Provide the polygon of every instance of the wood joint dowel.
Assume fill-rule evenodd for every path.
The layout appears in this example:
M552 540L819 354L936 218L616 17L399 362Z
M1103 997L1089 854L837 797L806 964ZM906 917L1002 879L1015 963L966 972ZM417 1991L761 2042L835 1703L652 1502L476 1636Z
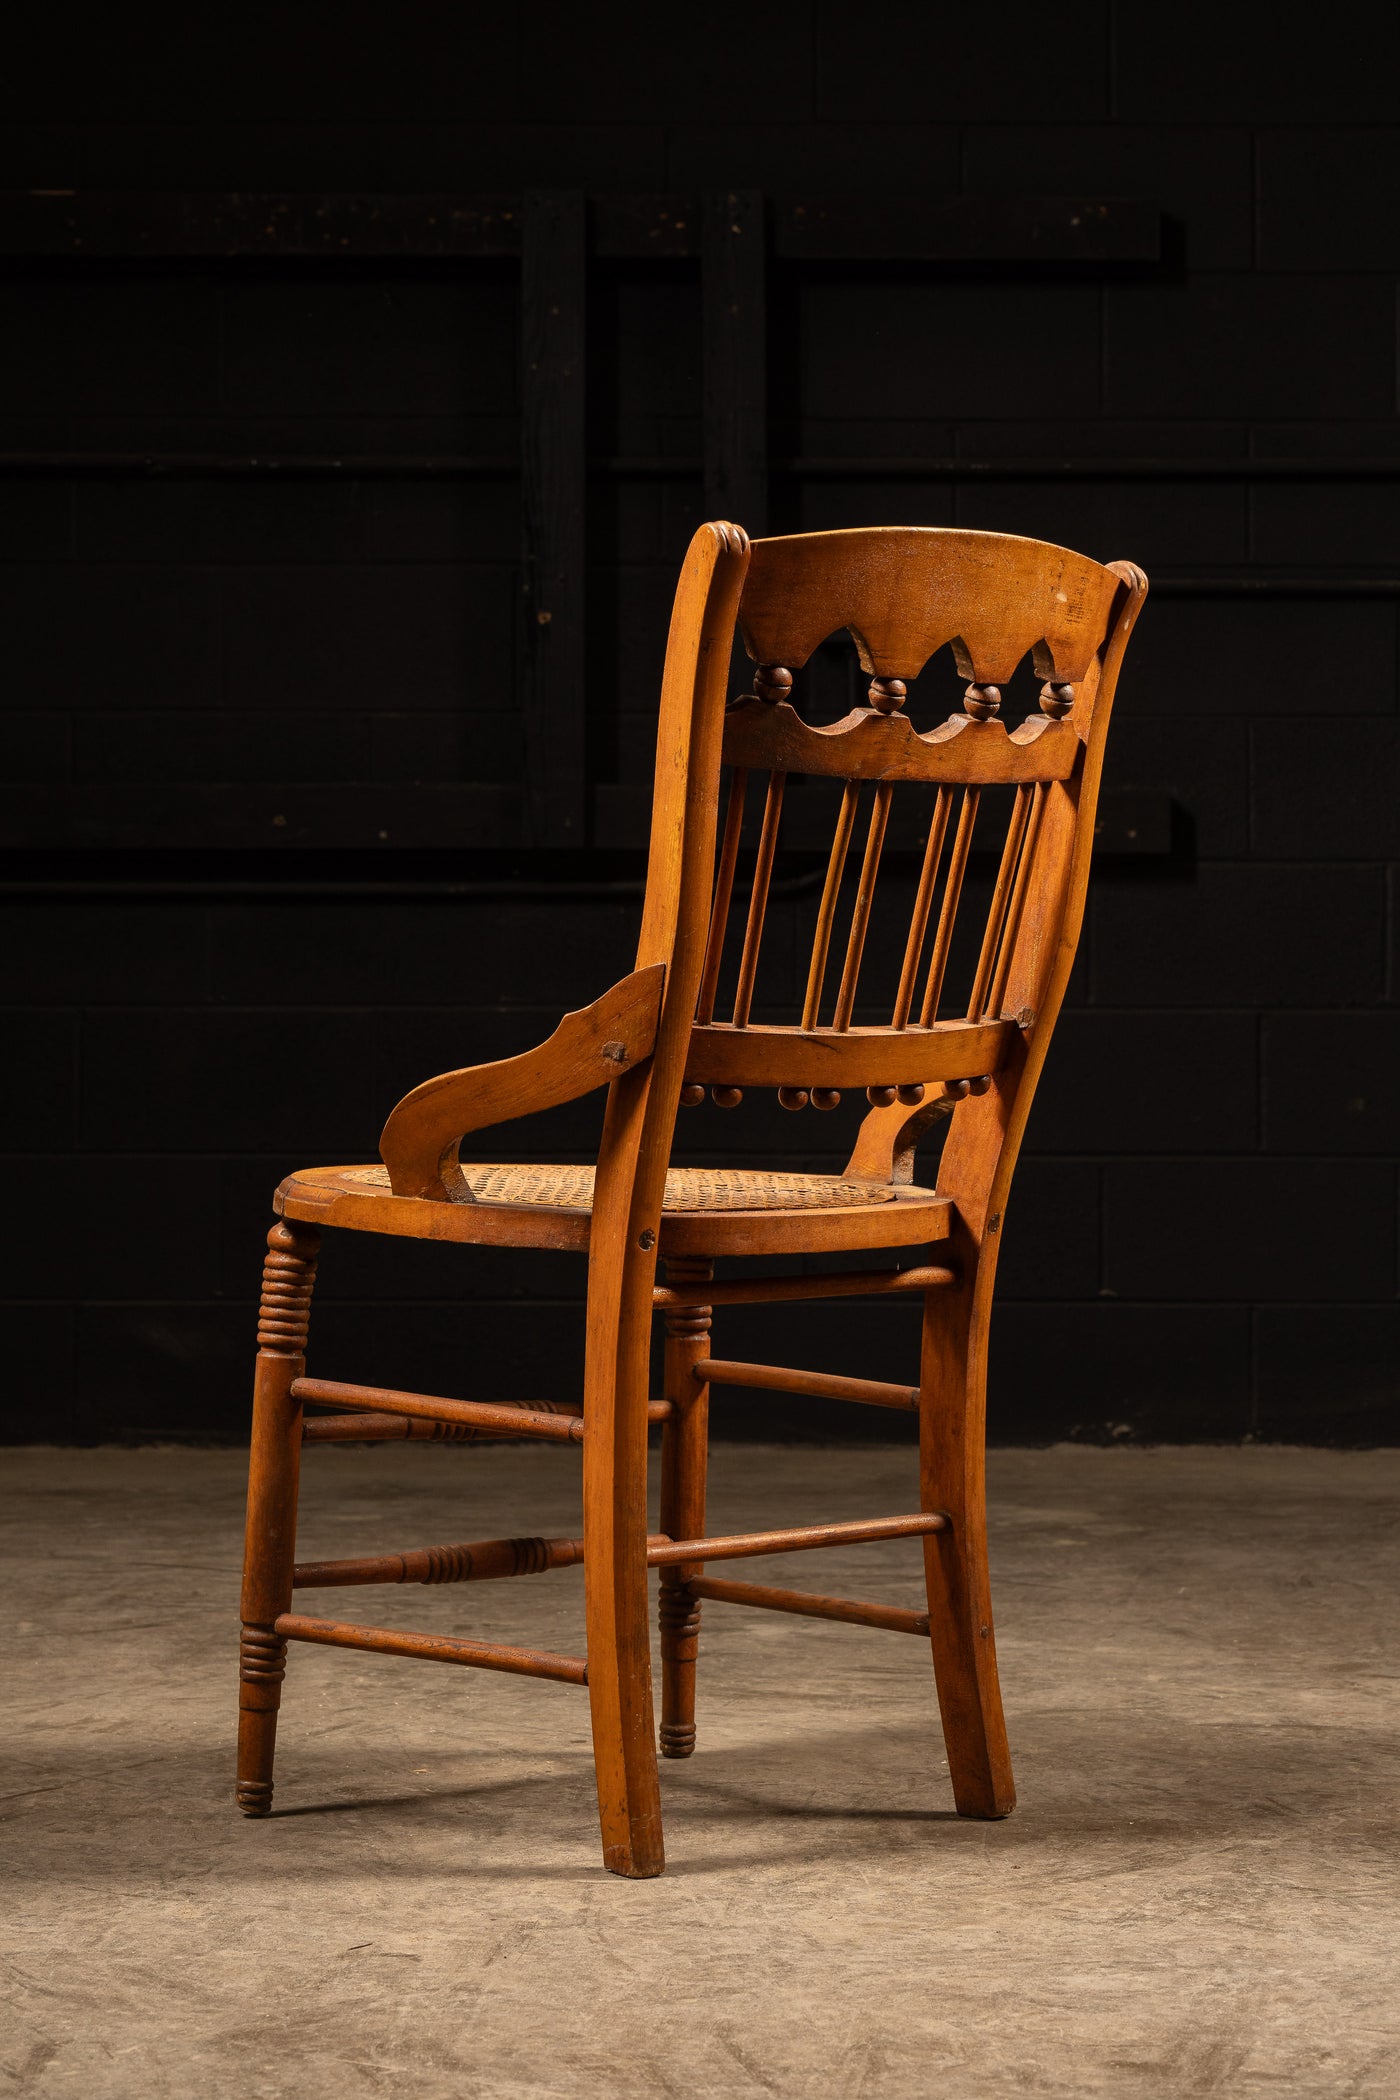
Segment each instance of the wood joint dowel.
M272 1631L283 1639L487 1669L581 1685L587 1684L587 1659L447 1636L420 1634L320 1619L291 1613L279 1616Z
M723 947L732 897L747 789L748 769L735 767L731 776L730 791L720 852L696 1017L699 1023L708 1024L713 1018Z
M849 781L844 787L815 930L804 1001L802 1027L809 1031L817 1026L836 907L856 816L860 790L859 782Z
M969 787L963 791L954 843L951 852L929 965L919 1024L927 1029L936 1021L980 799L980 789Z
M784 794L786 775L779 770L770 773L759 841L732 1018L736 1027L746 1027L751 1008Z
M842 1032L849 1027L853 1012L866 936L868 929L893 790L892 782L882 780L876 786L867 835L867 840L848 937L847 949L833 1019L833 1028Z
M919 1388L829 1374L739 1362L703 1360L693 1365L693 1376L700 1381L714 1385L787 1392L916 1412L919 1406Z
M291 1391L296 1402L409 1417L492 1431L497 1435L533 1437L557 1441L581 1442L584 1434L579 1403L532 1402L513 1404L479 1403L310 1378L293 1380Z
M779 1302L810 1299L908 1294L947 1287L957 1282L959 1273L950 1267L927 1266L898 1271L835 1272L793 1277L747 1278L695 1286L670 1284L653 1290L654 1309L666 1312L688 1306Z
M691 1579L687 1587L698 1598L794 1614L902 1633L928 1636L930 1625L928 1614L908 1609L794 1591L786 1589L697 1576Z
M300 1564L294 1569L294 1586L300 1588L393 1583L433 1584L496 1579L539 1573L578 1564L584 1556L582 1539L527 1537L489 1540L411 1550L401 1554Z
M775 1531L648 1543L647 1559L649 1567L689 1563L701 1565L714 1560L749 1557L929 1535L949 1529L949 1517L943 1512L921 1512L910 1515L795 1528Z

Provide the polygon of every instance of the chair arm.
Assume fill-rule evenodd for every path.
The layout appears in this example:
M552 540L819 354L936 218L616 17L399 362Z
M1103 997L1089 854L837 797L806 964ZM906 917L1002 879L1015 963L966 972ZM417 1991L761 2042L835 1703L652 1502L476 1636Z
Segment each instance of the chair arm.
M590 1006L565 1016L547 1042L518 1056L440 1075L415 1088L395 1107L382 1133L380 1151L395 1195L444 1200L472 1200L457 1159L460 1140L472 1131L555 1107L610 1082L650 1053L655 1043L665 966L657 963L622 980Z

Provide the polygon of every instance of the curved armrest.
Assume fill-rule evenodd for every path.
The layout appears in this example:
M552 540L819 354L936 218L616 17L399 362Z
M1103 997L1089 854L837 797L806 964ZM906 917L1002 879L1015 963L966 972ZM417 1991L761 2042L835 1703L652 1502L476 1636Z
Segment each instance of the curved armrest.
M651 1052L655 1042L665 967L657 963L622 980L589 1007L565 1016L552 1036L541 1046L511 1058L443 1074L413 1089L394 1109L382 1133L380 1151L395 1195L471 1201L458 1161L459 1141L472 1131L563 1104L613 1080Z

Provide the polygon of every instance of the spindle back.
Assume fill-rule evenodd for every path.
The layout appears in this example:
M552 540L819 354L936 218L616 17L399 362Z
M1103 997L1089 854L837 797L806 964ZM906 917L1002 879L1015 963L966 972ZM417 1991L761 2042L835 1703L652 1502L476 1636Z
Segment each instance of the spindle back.
M1077 841L1092 822L1102 744L1121 652L1147 582L1129 563L1103 564L1046 543L999 534L896 526L753 542L737 624L755 668L752 690L728 707L722 746L730 782L682 1101L737 1106L746 1087L775 1087L784 1107L835 1107L844 1088L864 1088L873 1109L917 1108L937 1081L945 1099L984 1091L1045 1020L1049 965L1083 904L1071 880ZM752 1020L788 783L793 775L843 782L823 884L814 909L800 1014L781 1024ZM854 1017L895 789L921 801L922 864L903 933L901 965L878 1024L857 1025ZM870 686L864 703L830 726L811 726L794 703L794 680L824 640L848 629ZM997 869L966 982L950 968L973 848L982 849L998 798L1011 805L996 827ZM944 647L968 683L961 712L920 734L904 712L908 685ZM1042 680L1038 712L1010 731L999 718L1003 687L1029 653ZM747 810L760 780L762 813L741 939L728 942ZM847 917L841 908L851 846L867 799L864 839Z

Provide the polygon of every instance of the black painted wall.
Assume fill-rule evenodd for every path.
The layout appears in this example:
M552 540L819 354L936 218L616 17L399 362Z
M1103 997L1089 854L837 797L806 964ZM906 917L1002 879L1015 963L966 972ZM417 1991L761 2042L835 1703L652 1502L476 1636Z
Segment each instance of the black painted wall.
M782 195L1071 194L1153 198L1166 213L1165 261L1135 270L825 267L777 275L771 311L774 452L1105 462L1104 479L773 481L775 528L912 520L1022 531L1143 564L1159 584L1124 676L1110 780L1174 798L1171 850L1105 859L1010 1218L993 1372L992 1435L1394 1441L1397 1416L1395 866L1400 857L1396 695L1397 490L1373 469L1400 459L1396 364L1400 141L1392 104L1400 38L1391 10L1353 10L1301 49L1264 8L999 8L777 0L691 46L650 7L529 6L278 11L226 19L124 17L125 48L81 41L56 13L0 83L8 189L700 192L734 184ZM514 483L66 479L50 473L0 479L0 674L8 777L57 814L48 843L4 856L8 1435L60 1439L239 1432L267 1193L290 1166L369 1157L391 1102L431 1071L523 1047L630 966L636 862L602 822L590 856L278 849L278 789L364 782L368 800L420 782L517 780L518 498ZM2 287L0 449L510 453L517 441L520 345L511 269L29 269ZM644 780L671 578L701 508L699 272L614 265L590 281L590 454L674 456L674 473L592 484L588 589L591 762L595 783ZM344 1240L328 1249L313 1340L319 1370L489 1397L573 1390L581 1276L569 1260ZM209 782L248 786L267 850L91 850L63 814L75 789L146 783L175 804ZM916 1336L907 1312L828 1306L727 1316L725 1352L912 1377ZM840 1165L854 1116L788 1118L757 1101L682 1125L687 1155ZM734 1433L901 1434L892 1417L735 1397L718 1404ZM597 1109L585 1103L500 1155L585 1156ZM1123 459L1215 462L1216 477L1111 479ZM1251 478L1254 460L1342 463L1330 480ZM771 959L793 973L792 901L774 920ZM414 887L467 877L496 888L470 897Z

